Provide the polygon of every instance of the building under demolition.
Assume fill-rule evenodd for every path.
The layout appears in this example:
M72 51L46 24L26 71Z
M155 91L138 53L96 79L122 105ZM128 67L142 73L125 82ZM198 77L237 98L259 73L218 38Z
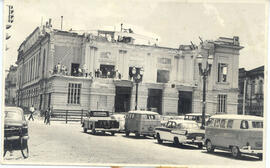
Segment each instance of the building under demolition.
M154 109L161 114L181 115L186 113L195 112L201 112L202 108L202 79L199 73L199 68L196 55L201 54L205 60L211 53L213 56L213 64L211 68L211 72L207 78L206 113L237 113L238 87L238 74L239 50L243 48L239 45L239 41L238 37L230 38L225 38L221 37L214 41L203 41L199 46L189 45L182 45L178 48L173 48L161 47L154 43L145 45L136 44L136 36L131 29L128 31L99 31L95 34L85 32L80 34L70 31L64 31L53 29L50 23L45 26L36 28L25 40L18 49L17 100L18 105L23 106L31 106L32 104L38 109L45 109L49 107L53 107L53 109L78 110L107 110L111 112L126 112L135 108L135 85L132 79L132 71L135 67L137 73L143 71L142 81L139 85L138 90L138 109ZM202 46L207 45L208 49L202 48Z

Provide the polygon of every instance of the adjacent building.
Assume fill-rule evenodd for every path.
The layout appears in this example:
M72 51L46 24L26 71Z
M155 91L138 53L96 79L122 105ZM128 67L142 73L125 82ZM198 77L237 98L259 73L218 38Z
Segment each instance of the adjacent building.
M238 110L238 114L254 115L259 116L263 116L264 114L264 66L261 66L254 69L248 71L243 68L239 68L239 85Z
M16 105L16 88L17 72L17 66L11 65L8 71L8 73L5 79L5 104L8 105Z
M135 68L137 72L143 71L142 81L139 85L138 90L138 105L139 109L154 109L161 114L168 115L180 115L192 112L201 112L202 108L202 79L199 73L199 69L196 58L199 53L206 59L211 52L214 58L211 73L207 81L207 96L206 111L211 114L216 113L237 113L239 50L243 48L239 43L238 37L228 38L221 37L214 41L203 41L199 46L189 45L182 45L178 48L173 48L161 47L154 43L145 45L136 44L136 40L137 36L131 31L99 31L95 34L86 32L82 34L72 32L53 29L49 21L45 26L36 28L25 40L20 46L18 50L18 57L17 62L18 66L17 83L18 105L23 106L29 106L33 104L36 108L43 109L50 107L54 109L79 110L94 110L98 109L108 110L112 112L126 112L135 108L135 85L132 79L132 69ZM202 48L201 45L208 45L208 49Z

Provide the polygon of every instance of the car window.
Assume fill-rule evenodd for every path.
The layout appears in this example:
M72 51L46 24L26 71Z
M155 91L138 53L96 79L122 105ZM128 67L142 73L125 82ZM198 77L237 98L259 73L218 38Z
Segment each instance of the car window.
M147 119L153 120L157 118L156 117L155 115L147 115Z
M220 122L220 128L225 128L226 122L225 118L224 120L223 118Z
M233 120L228 120L227 124L227 128L232 128L233 124Z
M255 128L263 128L263 122L259 121L252 121L252 127Z
M248 121L244 120L243 121L242 119L240 128L243 129L248 129L249 125L248 127Z
M5 111L5 118L10 119L18 120L22 120L22 118L23 120L22 115L20 111Z
M197 124L193 123L180 123L179 125L178 123L178 128L182 129L186 129L199 128L199 126Z
M220 127L220 119L215 119L214 126L215 127Z
M206 123L207 126L212 127L214 126L214 119L212 119L210 118Z

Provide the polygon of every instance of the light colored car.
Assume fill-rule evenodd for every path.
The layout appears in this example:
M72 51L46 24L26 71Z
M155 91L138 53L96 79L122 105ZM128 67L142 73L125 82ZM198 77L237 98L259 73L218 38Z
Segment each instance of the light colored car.
M111 117L119 122L119 132L124 132L125 130L125 114L113 114Z
M87 117L84 117L83 120L82 124L83 130L86 133L89 128L92 132L92 134L96 134L97 131L99 131L105 134L105 132L110 132L112 136L113 135L117 132L119 131L119 122L115 119L111 118L111 117L108 111L90 111L88 115L87 113Z
M195 121L181 120L169 120L167 123L166 127L158 127L155 129L156 133L156 137L159 144L163 143L163 141L167 141L172 142L176 145L179 146L183 144L193 144L198 145L199 148L202 148L203 146L205 131L200 129L199 125Z
M206 148L208 152L214 152L214 149L217 149L231 151L233 157L237 158L241 156L241 154L252 155L258 156L261 160L263 155L263 117L247 115L241 115L226 114L222 115L215 115L211 117L205 129L205 142Z
M162 126L166 127L167 122L170 120L184 120L184 116L174 116L166 115L162 115L161 118L161 126Z
M150 111L141 111L137 110L139 111L129 111L125 119L125 130L126 136L129 136L130 133L134 133L136 137L139 137L140 135L147 136L155 136L155 128L161 126L160 120L160 116L158 113Z

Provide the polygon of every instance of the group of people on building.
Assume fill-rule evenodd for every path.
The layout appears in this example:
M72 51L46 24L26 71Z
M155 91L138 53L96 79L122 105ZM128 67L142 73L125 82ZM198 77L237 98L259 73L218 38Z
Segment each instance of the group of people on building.
M117 70L112 70L104 69L103 71L99 69L96 69L95 72L95 77L98 78L110 78L121 79L122 77L121 73Z
M54 66L53 73L51 74L58 74L68 76L75 76L82 77L93 78L93 76L92 72L88 72L88 70L86 64L85 64L82 66L77 67L72 69L72 71L70 75L68 72L67 66L63 65L59 63L58 64ZM107 68L99 69L100 68L96 69L94 73L95 73L94 77L99 78L110 78L121 79L122 77L121 73L117 70L111 69L113 70L105 69Z
M53 73L53 74L57 74L68 75L68 70L66 66L65 65L61 65L59 62L58 64L54 66Z

